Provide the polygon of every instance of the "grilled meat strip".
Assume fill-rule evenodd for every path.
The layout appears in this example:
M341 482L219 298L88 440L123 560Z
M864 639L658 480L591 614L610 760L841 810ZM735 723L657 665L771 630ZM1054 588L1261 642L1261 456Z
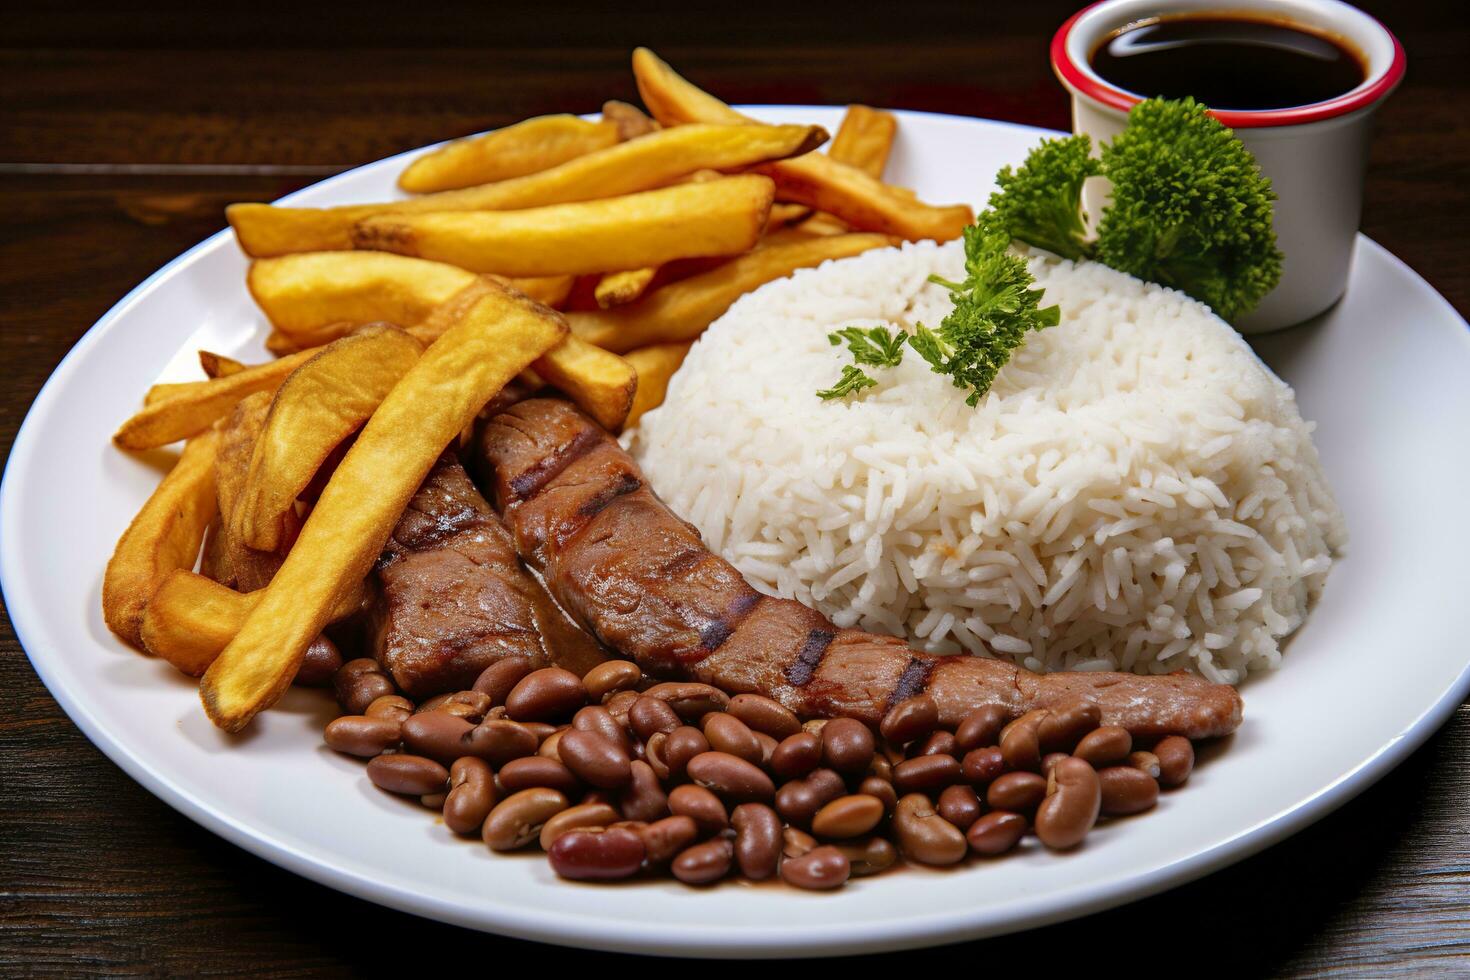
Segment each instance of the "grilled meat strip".
M1104 724L1121 725L1137 736L1175 734L1198 738L1228 734L1240 724L1242 705L1236 690L1189 675L1141 676L1128 673L1066 672L1039 675L998 660L969 656L938 656L911 650L902 639L835 627L825 616L795 601L762 595L731 565L705 548L696 529L673 514L650 490L633 460L593 421L562 400L536 399L522 402L493 419L480 434L481 459L492 468L496 502L525 561L540 570L557 599L608 646L633 658L651 675L692 677L731 692L759 692L806 716L851 716L873 725L896 702L926 691L939 703L942 724L954 725L975 706L997 702L1015 714L1084 697L1098 704Z
M604 651L560 610L518 558L511 537L453 454L444 454L410 502L384 549L373 574L376 586L370 632L376 657L404 692L415 699L469 688L486 666L508 655L527 656L536 667L559 665L580 674L607 657Z

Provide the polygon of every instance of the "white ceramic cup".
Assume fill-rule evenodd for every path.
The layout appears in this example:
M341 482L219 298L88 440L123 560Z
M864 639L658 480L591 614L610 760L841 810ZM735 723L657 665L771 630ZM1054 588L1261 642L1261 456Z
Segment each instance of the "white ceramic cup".
M1104 0L1079 11L1058 30L1051 45L1052 67L1072 97L1074 131L1107 142L1125 126L1128 110L1143 97L1104 81L1090 66L1091 54L1114 32L1130 24L1163 16L1214 12L1265 15L1333 36L1359 55L1366 69L1363 83L1335 99L1299 107L1257 111L1214 111L1214 115L1234 130L1255 157L1277 193L1274 226L1284 261L1280 285L1235 326L1245 333L1268 332L1302 322L1328 309L1344 293L1361 212L1362 182L1372 113L1402 80L1406 61L1402 46L1384 26L1367 14L1339 0Z

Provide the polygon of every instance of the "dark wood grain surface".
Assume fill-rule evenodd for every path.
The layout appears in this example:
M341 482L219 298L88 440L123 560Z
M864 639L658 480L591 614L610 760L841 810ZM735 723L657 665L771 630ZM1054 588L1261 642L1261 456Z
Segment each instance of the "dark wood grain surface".
M305 4L59 4L7 10L0 46L0 448L5 455L34 395L67 349L120 297L162 263L220 228L226 202L270 199L336 171L428 142L550 111L592 111L607 97L635 97L626 59L633 44L648 43L732 102L850 102L962 113L1065 128L1067 102L1046 68L1046 40L1075 5L1055 2L948 4L917 0L885 5L687 3L683 5ZM541 956L552 969L621 962L456 930L348 898L277 869L202 830L141 789L87 742L40 684L5 619L0 639L0 973L342 974L511 962L505 956ZM1396 772L1330 817L1266 853L1171 893L1073 923L967 946L901 956L904 971L958 963L980 972L1121 968L1257 975L1470 973L1470 707L1465 706ZM1470 72L1470 30L1459 4L1403 0L1365 4L1399 33L1410 54L1410 78L1382 113L1367 184L1364 229L1431 281L1462 313L1470 309Z

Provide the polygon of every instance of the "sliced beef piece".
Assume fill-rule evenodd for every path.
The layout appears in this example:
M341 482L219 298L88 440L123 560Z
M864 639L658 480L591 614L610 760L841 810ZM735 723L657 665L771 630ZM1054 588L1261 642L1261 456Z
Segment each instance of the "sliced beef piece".
M371 632L375 654L403 691L415 699L469 688L486 666L507 655L526 656L537 666L560 665L581 674L606 657L597 643L568 619L518 558L510 535L452 454L446 454L434 467L404 513L384 549L374 572L376 589Z

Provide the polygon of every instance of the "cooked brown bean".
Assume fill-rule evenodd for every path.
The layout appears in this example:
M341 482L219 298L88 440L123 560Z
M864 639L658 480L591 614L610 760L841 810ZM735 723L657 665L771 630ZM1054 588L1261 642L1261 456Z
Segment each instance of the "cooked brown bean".
M1099 768L1119 763L1125 760L1132 750L1132 739L1127 730L1118 726L1105 726L1091 731L1079 741L1073 753L1077 757Z
M559 742L565 732L570 730L569 725L567 728L559 729L544 737L541 741L536 754L542 756L560 760L559 749Z
M443 695L433 700L433 708L429 707L430 701L419 707L418 711L448 711L475 724L480 723L493 706L488 695L474 690L464 690Z
M939 814L962 831L966 831L983 813L984 808L973 788L965 785L953 785L946 788L939 796L936 809Z
M333 676L332 682L337 703L349 714L363 714L371 703L378 698L396 693L395 686L374 658L358 658L346 662Z
M529 658L521 656L507 656L493 663L484 669L473 684L472 689L490 697L493 705L503 705L508 694L515 685L532 671L533 665Z
M1100 810L1101 786L1098 774L1088 762L1075 757L1070 757L1061 761L1054 767L1050 781L1054 790L1040 803L1034 822L1036 833L1044 845L1055 850L1063 850L1078 846L1096 822Z
M870 776L861 781L858 792L877 798L883 804L885 813L891 814L898 797L892 782L876 776Z
M1041 803L1046 794L1047 779L1036 773L1019 771L1004 774L991 782L987 790L986 799L990 808L1025 812L1029 812Z
M759 764L764 768L769 769L771 765L771 760L779 743L776 738L760 731L754 731L754 736L759 744L761 751L761 758Z
M373 757L397 744L400 738L400 723L396 718L355 715L345 715L335 719L327 725L324 731L324 741L332 750L359 757Z
M915 757L931 755L954 755L955 751L956 741L952 733L945 731L935 731L927 738L916 744L911 746L910 757Z
M326 635L319 635L307 648L293 680L294 684L307 687L321 687L332 683L335 673L344 663L343 657L335 644Z
M682 725L679 717L666 702L641 694L629 709L628 716L629 723L638 737L646 742L656 733L670 733Z
M1004 810L993 810L977 819L970 827L966 836L971 849L982 855L997 855L1013 849L1025 834L1028 824L1027 819L1021 814Z
M1159 783L1145 771L1131 766L1108 766L1096 772L1101 785L1101 812L1116 816L1136 814L1153 808L1157 803L1159 795Z
M631 778L629 784L620 797L620 808L627 819L648 822L657 821L669 814L668 798L653 769L646 761L634 760L630 765Z
M1041 763L1040 770L1041 775L1049 778L1051 770L1060 759L1071 757L1066 752L1050 752L1043 756Z
M782 823L775 810L763 803L745 803L735 808L730 817L730 822L735 831L734 852L741 873L750 880L763 880L775 874L782 850Z
M594 701L601 701L607 694L636 688L643 674L637 664L626 660L610 660L595 666L582 677L583 685L589 697Z
M1188 739L1181 736L1169 736L1162 739L1155 745L1153 752L1159 761L1160 770L1159 781L1164 788L1173 788L1181 785L1189 778L1195 763L1195 752L1192 744Z
M554 789L538 787L523 790L513 794L500 801L492 808L483 825L482 836L486 844L494 851L505 851L517 849L537 839L546 822L553 816L569 807L570 803L565 795Z
M891 783L893 776L893 764L881 750L875 757L869 768L869 776L875 777ZM899 761L903 761L900 757Z
M1002 757L1011 769L1035 771L1039 768L1041 757L1039 727L1048 714L1043 708L1027 713L1006 726L1001 735L999 745Z
M874 829L884 816L884 806L882 800L862 793L840 797L825 804L812 818L811 829L815 836L831 839L848 839L865 835Z
M1097 728L1100 724L1101 713L1097 705L1089 701L1079 699L1049 708L1049 714L1038 727L1038 735L1043 752L1070 752L1085 734Z
M469 835L478 831L496 802L493 770L483 760L473 757L462 757L454 762L450 770L450 787L443 804L443 818L446 826L456 834Z
M538 835L541 848L548 851L559 836L573 830L593 827L606 828L619 820L620 816L614 807L605 802L594 802L574 805L558 812L547 820Z
M822 718L812 718L803 722L802 726L802 730L820 737L823 729L828 722L828 719Z
M707 884L722 878L729 872L733 857L733 845L730 840L720 837L687 848L676 857L671 864L671 871L675 877L686 884L695 885Z
M910 793L899 800L893 816L893 828L899 847L906 856L921 863L933 865L946 865L956 863L964 857L967 847L965 835L936 812L929 798L921 793Z
M784 739L801 731L801 723L795 714L785 707L772 699L754 693L743 693L731 699L726 711L743 722L754 731L766 734L778 740Z
M447 769L434 760L425 757L400 753L375 757L367 764L367 775L376 786L389 792L406 795L420 796L443 791L449 777Z
M632 876L640 870L645 857L645 848L641 836L631 828L610 827L603 829L577 829L558 836L548 850L549 861L554 871L561 877L574 880L614 880Z
M1001 705L989 704L974 708L964 716L955 732L957 753L966 753L978 748L983 748L998 745L1000 731L1008 721L1008 713Z
M847 881L851 873L850 863L846 855L839 849L830 845L818 847L797 858L788 858L780 863L781 878L788 884L806 890L829 890L840 887Z
M627 730L618 722L607 708L601 705L589 705L578 710L572 720L572 729L595 732L604 736L630 754L634 746Z
M708 741L699 729L686 725L678 728L668 735L662 746L662 758L669 771L668 778L680 779L684 777L689 761L696 756L708 751L710 747Z
M700 754L689 760L686 771L690 779L697 784L711 790L723 798L737 802L769 801L775 793L775 787L769 775L755 765L737 756L725 752L709 751Z
M619 724L626 729L632 729L629 714L632 706L642 695L635 690L621 690L604 697L602 704Z
M952 755L926 755L903 761L893 768L893 778L895 789L900 794L915 792L929 792L938 790L962 780L962 766Z
M686 722L698 720L711 711L722 711L729 704L729 698L725 693L710 685L692 682L666 682L655 685L644 692L647 696L664 701Z
M965 781L977 786L986 785L1006 771L1006 764L998 746L971 749L964 757L962 764L962 774Z
M770 764L773 771L778 776L785 779L792 779L804 776L817 768L821 761L822 745L818 736L808 732L799 732L784 739L779 743L771 758Z
M427 808L435 810L442 810L448 795L446 791L441 791L420 796L419 802Z
M401 736L405 745L410 752L426 756L447 766L462 755L479 754L468 749L467 735L476 727L465 719L444 711L434 711L413 715L401 724Z
M594 731L572 729L563 733L558 744L558 757L580 780L594 787L604 789L621 789L631 781L631 758L623 748L612 740Z
M863 841L851 842L839 842L835 845L849 860L851 877L863 877L879 873L889 868L897 861L898 855L897 850L889 840L880 836L874 836Z
M875 743L873 733L861 722L848 718L836 718L828 721L821 731L824 765L842 773L860 773L866 770L874 757Z
M817 840L809 834L797 828L787 826L782 832L782 856L786 859L798 857L809 852L819 846Z
M688 815L678 814L650 823L638 831L644 843L646 859L651 866L664 863L695 842L700 835L698 824Z
M1129 754L1125 764L1147 773L1151 778L1158 780L1161 775L1160 761L1156 755L1152 752L1140 750L1135 750Z
M721 712L711 712L703 717L703 733L712 749L732 755L758 766L762 760L762 747L754 732L744 722L730 714Z
M800 827L807 827L815 814L822 806L846 792L845 784L841 776L831 769L817 769L804 778L790 781L781 786L775 797L775 808L787 822Z
M938 726L938 705L929 694L921 694L901 701L888 711L880 723L880 733L892 744L901 746L926 737Z
M688 816L694 820L702 835L716 834L728 827L728 813L724 804L713 792L701 786L685 784L674 788L668 795L668 805L672 814Z
M505 703L508 717L517 721L541 721L569 716L587 702L587 693L579 677L570 671L557 667L548 667L530 672L513 686L506 696Z
M538 745L565 726L561 726L544 722L516 722L532 733L537 740ZM500 714L494 716L496 720L510 721L504 714L504 706L493 709L491 713L500 712Z
M374 700L363 713L367 716L376 718L381 717L393 718L401 722L413 714L415 709L414 703L399 695L385 695Z
M535 755L511 760L501 767L498 776L501 787L507 793L514 793L526 789L540 787L555 789L569 796L579 793L581 786L575 776L559 760Z
M601 804L614 805L616 801L615 794L607 790L599 789L586 789L581 797L577 801L578 804Z
M662 732L655 732L647 741L644 747L644 759L654 771L656 776L662 781L669 781L672 777L665 758L665 753L668 736Z
M483 759L495 766L503 766L514 760L534 755L538 746L537 734L528 726L506 719L487 719L464 734L461 743L461 754L474 755Z

